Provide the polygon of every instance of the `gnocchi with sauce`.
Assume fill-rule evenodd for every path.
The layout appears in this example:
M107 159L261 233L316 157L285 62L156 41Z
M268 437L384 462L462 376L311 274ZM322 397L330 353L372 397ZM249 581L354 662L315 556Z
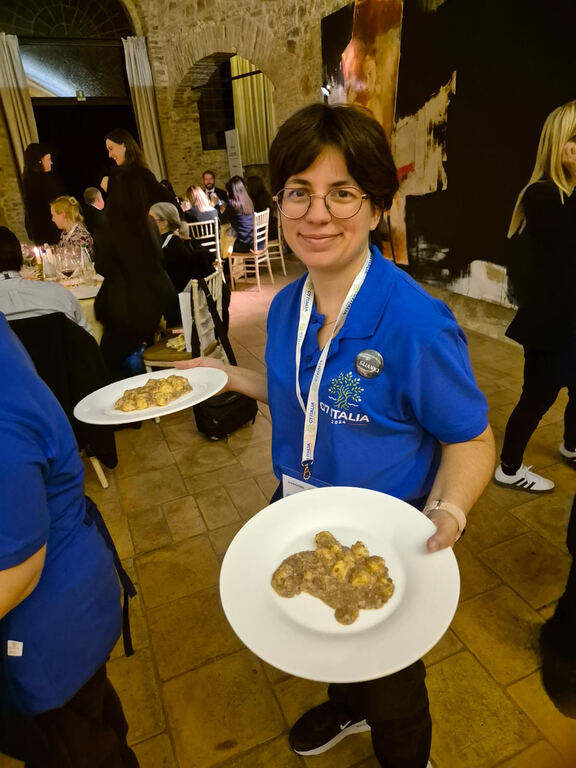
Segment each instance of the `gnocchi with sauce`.
M146 409L152 407L163 406L193 390L187 378L176 375L171 375L167 377L148 380L144 386L126 390L120 399L115 402L114 409L126 412Z
M340 544L330 532L324 531L315 535L316 550L295 553L284 560L272 575L272 587L280 596L288 598L304 592L320 599L335 610L334 615L337 621L346 625L352 624L358 617L360 609L377 609L382 607L394 594L394 585L383 558L376 555L371 555L364 544L358 541L350 547Z

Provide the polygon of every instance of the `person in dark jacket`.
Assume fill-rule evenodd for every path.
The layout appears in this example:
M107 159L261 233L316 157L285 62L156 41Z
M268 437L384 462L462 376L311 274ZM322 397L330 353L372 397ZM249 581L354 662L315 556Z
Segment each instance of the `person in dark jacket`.
M147 212L155 202L175 202L170 192L158 182L146 164L142 151L129 132L123 129L115 129L109 133L106 142L108 153L117 165L108 181L105 214L105 226L96 235L96 269L105 279L95 301L95 315L104 327L101 349L112 376L117 379L130 375L124 362L141 349L143 344L152 342L162 316L172 311L177 301L176 292L162 264L162 253L154 225Z
M211 205L201 187L197 186L189 186L186 191L186 200L189 202L190 206L184 213L183 217L184 221L191 223L193 222L208 221L218 218L218 210Z
M276 215L276 210L270 193L266 187L262 179L258 176L253 175L246 178L246 187L249 195L253 202L255 211L262 212L268 208L270 211L268 233L269 240L276 240L278 236L278 227Z
M52 220L50 208L51 201L64 194L65 190L52 168L52 159L50 151L46 145L38 143L31 143L24 151L23 191L25 210L25 222L28 235L36 245L51 244L58 243L60 236L60 232Z
M86 228L94 238L94 232L100 228L103 224L105 202L100 189L96 187L89 187L84 190L83 197L84 204L83 207L83 212Z
M530 470L523 462L523 455L530 438L544 415L554 403L563 387L568 387L569 399L564 416L564 438L559 447L560 457L576 468L576 195L576 100L555 109L545 121L538 149L535 167L528 185L521 191L512 218L508 236L515 239L518 253L514 270L513 288L519 310L505 334L524 346L525 364L522 394L507 423L500 463L493 478L498 485L536 493L553 491L554 483Z
M238 176L234 176L226 182L226 188L228 195L228 203L222 217L222 223L230 223L237 236L232 250L237 253L249 253L253 247L253 234L254 228L253 221L254 205L247 191L242 178Z

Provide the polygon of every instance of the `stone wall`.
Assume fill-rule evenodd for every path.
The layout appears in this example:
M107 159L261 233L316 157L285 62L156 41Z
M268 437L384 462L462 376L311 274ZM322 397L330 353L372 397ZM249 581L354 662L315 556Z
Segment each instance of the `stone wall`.
M8 227L17 234L20 239L27 239L24 225L24 211L19 178L6 123L3 111L0 107L0 225Z
M229 177L226 151L202 151L196 95L190 89L194 76L194 67L201 60L216 53L237 53L263 71L273 84L277 126L299 106L320 99L321 71L321 18L347 4L349 0L237 0L233 3L223 0L122 0L136 33L146 35L156 91L158 111L169 177L178 193L183 193L188 184L200 182L202 170L214 168L220 185ZM5 220L20 236L24 236L23 209L19 184L3 119L0 114L0 221Z

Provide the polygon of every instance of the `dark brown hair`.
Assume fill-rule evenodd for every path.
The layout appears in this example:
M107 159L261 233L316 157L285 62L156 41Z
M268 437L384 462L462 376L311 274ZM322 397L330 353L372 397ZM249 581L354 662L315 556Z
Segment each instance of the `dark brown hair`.
M339 150L344 157L348 171L375 205L383 210L389 209L398 187L397 171L384 130L367 110L351 105L331 105L315 103L301 109L289 118L280 128L270 148L269 157L271 185L275 193L281 190L289 177L308 168L326 147L333 147Z
M143 167L147 167L143 152L131 134L126 129L120 128L112 129L105 138L117 144L124 144L126 149L124 165L136 164Z
M21 246L17 236L11 230L4 226L0 226L0 270L18 271L22 268L23 256Z
M244 214L250 214L254 212L254 205L247 191L242 178L238 176L232 176L226 183L226 188L229 198L229 203L234 208L237 213Z

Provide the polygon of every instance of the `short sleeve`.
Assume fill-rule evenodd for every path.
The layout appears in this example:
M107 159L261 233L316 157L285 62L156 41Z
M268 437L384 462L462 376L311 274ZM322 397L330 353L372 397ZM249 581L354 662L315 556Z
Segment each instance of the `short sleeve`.
M440 332L425 350L413 375L410 388L410 400L413 411L418 422L439 441L446 443L464 442L473 439L483 432L488 425L488 406L484 395L477 386L470 362L465 335L455 323Z
M49 512L44 480L43 467L45 459L40 448L35 445L31 437L27 438L25 434L18 434L14 425L0 422L0 488L2 513L0 515L0 571L22 564L47 542L50 524Z

